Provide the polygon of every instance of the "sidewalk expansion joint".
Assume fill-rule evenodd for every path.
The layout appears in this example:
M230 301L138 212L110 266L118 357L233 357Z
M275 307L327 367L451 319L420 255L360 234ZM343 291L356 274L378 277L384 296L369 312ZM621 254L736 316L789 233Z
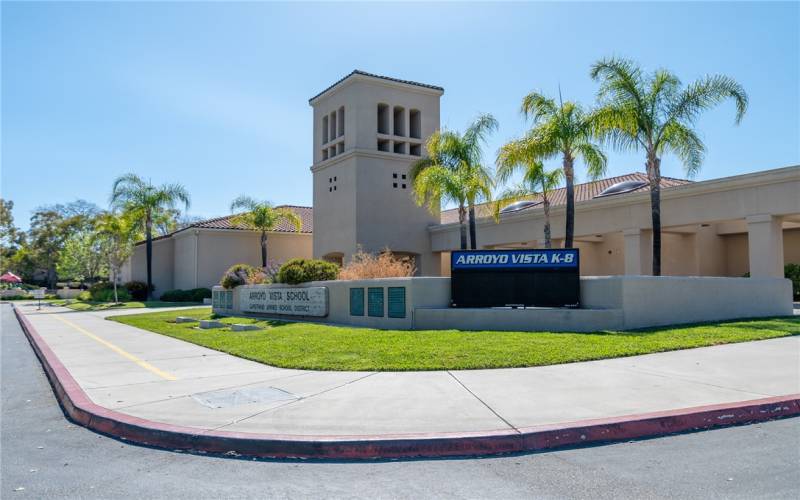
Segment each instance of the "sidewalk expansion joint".
M515 432L521 434L519 430L507 420L503 417L482 399L478 396L471 390L462 382L449 370L446 372L463 388L491 412L499 419L507 425L511 429Z

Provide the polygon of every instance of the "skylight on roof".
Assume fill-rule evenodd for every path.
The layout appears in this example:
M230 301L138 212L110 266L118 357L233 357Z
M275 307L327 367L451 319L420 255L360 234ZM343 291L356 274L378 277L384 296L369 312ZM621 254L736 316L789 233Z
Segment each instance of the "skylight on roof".
M595 198L616 195L631 192L647 185L647 182L643 181L623 181L614 184L593 197Z
M500 213L506 213L515 212L531 208L542 203L538 201L524 200L523 201L519 201L506 206L500 210Z

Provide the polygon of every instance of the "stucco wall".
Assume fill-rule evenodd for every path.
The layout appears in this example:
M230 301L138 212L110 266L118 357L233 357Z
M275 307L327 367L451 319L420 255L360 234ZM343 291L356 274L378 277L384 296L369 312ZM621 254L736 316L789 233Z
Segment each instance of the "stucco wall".
M314 282L297 286L322 286L328 289L329 314L326 318L289 316L282 318L381 328L414 329L510 330L529 331L545 330L586 332L608 329L633 329L665 325L754 317L792 315L791 281L784 279L760 278L609 276L607 277L581 277L581 309L533 308L516 310L508 308L455 309L448 307L450 300L450 278L399 278L372 280ZM387 286L405 288L405 318L390 318L386 301L381 316L351 314L351 289L362 289L366 297L369 288L383 289L385 302ZM233 292L234 297L257 288L270 288L269 284L237 287ZM234 310L214 309L221 314L237 314L238 300L234 299Z
M159 297L164 291L174 289L174 274L173 270L174 266L174 243L172 237L153 241L152 272L152 279L155 289L153 293L155 297ZM136 281L146 282L146 244L136 245L132 256L131 279Z
M231 266L238 263L243 263L261 267L261 257L260 236L257 232L245 231L200 231L199 236L199 243L197 279L197 287L210 287L218 283L223 273ZM268 237L268 259L279 263L293 257L310 258L311 254L312 239L310 234L270 233Z
M784 249L784 257L785 263L791 263L800 264L800 228L796 229L788 229L783 231Z
M800 167L788 168L690 184L662 191L662 224L665 230L672 226L684 226L740 219L756 214L771 214L775 215L800 214ZM576 203L575 236L583 236L621 232L629 228L648 229L652 226L648 193L631 193ZM501 225L488 218L479 221L479 239L482 245L497 245L510 242L537 241L543 237L543 214L540 208L503 216ZM435 251L458 249L458 228L456 224L431 227L432 247ZM564 238L564 207L558 206L551 209L553 238Z
M196 256L199 249L197 231L193 230L188 230L174 235L174 257L173 261L174 269L174 281L173 286L177 289L191 289L196 287L198 277L196 273L197 267Z

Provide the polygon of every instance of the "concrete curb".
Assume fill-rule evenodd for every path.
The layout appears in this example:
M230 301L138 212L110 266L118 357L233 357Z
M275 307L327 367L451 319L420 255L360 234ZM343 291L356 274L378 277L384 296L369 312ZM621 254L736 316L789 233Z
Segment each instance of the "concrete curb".
M18 320L45 371L57 398L68 417L75 422L94 431L138 444L172 450L267 458L362 459L466 456L548 450L557 448L619 441L743 424L800 415L800 394L618 417L588 420L507 430L474 432L352 436L305 436L245 433L195 429L142 419L111 410L93 403L24 315L13 307Z

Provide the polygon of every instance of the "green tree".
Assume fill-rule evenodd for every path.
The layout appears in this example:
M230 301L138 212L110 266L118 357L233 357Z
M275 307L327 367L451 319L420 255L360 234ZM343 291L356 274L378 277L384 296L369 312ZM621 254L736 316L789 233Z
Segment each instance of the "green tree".
M597 95L602 107L595 113L597 129L618 151L643 150L646 156L646 170L649 181L653 238L652 275L661 275L661 212L660 203L661 157L666 153L673 153L681 160L688 175L694 175L701 166L706 148L693 126L700 113L730 98L736 105L735 123L741 122L748 105L748 97L742 86L731 78L721 75L706 76L684 87L679 79L672 72L662 69L646 74L638 64L626 59L612 58L598 61L591 68L590 76L601 84Z
M467 250L467 229L465 222L468 206L474 206L475 202L480 199L491 200L491 192L493 185L490 173L480 166L462 164L455 169L440 163L427 166L421 169L412 176L413 188L416 203L421 206L425 203L433 214L438 213L443 203L457 203L460 231L460 249Z
M180 184L165 184L157 186L148 181L145 181L135 174L131 173L117 178L112 186L111 202L112 208L119 210L132 220L137 222L137 229L143 229L146 241L147 298L150 298L152 291L152 250L153 224L166 212L174 208L180 201L187 210L190 204L190 196L185 187Z
M521 110L525 117L531 121L532 127L523 139L519 139L530 158L543 161L552 158L560 157L564 177L566 181L566 215L564 248L573 248L575 210L574 201L575 161L582 158L590 177L597 178L604 174L607 162L606 157L594 140L596 128L593 114L583 109L579 104L569 101L556 103L555 100L537 92L532 92L523 98Z
M487 168L482 165L482 149L489 134L498 128L498 121L491 114L483 114L478 117L467 129L463 134L453 131L444 130L431 135L426 144L427 156L411 165L410 174L413 185L416 178L425 170L432 167L442 167L457 171L463 171L455 178L470 179L484 178L481 182L472 185L473 190L472 196L467 199L469 220L470 248L477 249L475 203L481 201L487 201L491 199L491 195L485 195L481 185L488 185L490 194L492 184L490 175ZM440 207L436 207L437 213ZM423 201L425 196L423 192Z
M92 280L102 275L106 272L102 246L102 242L91 232L80 231L72 234L66 238L60 252L56 268L58 276L84 282Z
M262 268L267 269L267 246L268 232L274 230L281 222L285 221L294 226L298 232L302 229L302 219L291 209L283 207L274 207L269 201L260 201L244 195L238 197L231 203L230 210L233 212L240 209L247 211L234 216L231 221L235 223L245 225L261 232L260 240Z
M542 163L527 148L529 142L522 140L516 140L508 143L501 147L497 159L497 178L499 183L505 183L517 172L521 170L523 175L520 183L516 186L505 190L498 196L499 200L495 205L495 218L499 219L501 205L541 197L545 220L544 226L545 248L552 248L549 193L559 185L564 177L563 170L559 168L548 172Z
M13 201L0 198L0 273L4 272L11 263L14 255L24 243L24 233L17 228L14 222L13 211Z
M121 269L133 253L135 243L142 235L137 230L136 224L128 216L109 212L99 216L96 227L97 231L95 237L109 270L110 280L113 284L115 303L119 302L117 288Z
M46 280L49 288L55 288L57 279L57 265L60 252L64 242L70 234L69 219L65 219L59 212L48 208L40 208L32 215L28 238L31 251L30 255L39 267L46 271Z
M46 208L58 212L63 217L64 221L62 225L65 235L63 244L58 256L56 267L58 276L63 279L74 279L82 282L89 281L97 278L106 271L99 244L94 237L96 221L102 212L95 204L80 199L70 203L54 205Z

